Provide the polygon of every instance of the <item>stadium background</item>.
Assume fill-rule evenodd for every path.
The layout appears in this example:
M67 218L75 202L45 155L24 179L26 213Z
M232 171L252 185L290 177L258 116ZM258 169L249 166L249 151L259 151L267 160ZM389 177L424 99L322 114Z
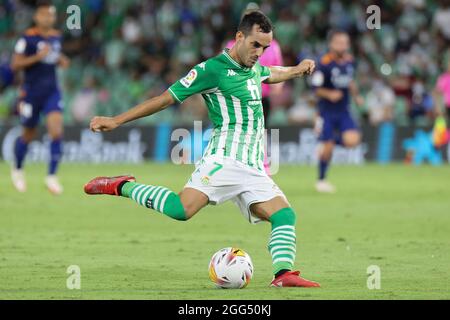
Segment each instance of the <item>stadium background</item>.
M88 119L95 114L112 115L166 89L169 84L187 72L191 66L220 51L226 40L232 37L241 13L248 3L243 1L117 1L87 0L83 1L54 1L58 9L60 29L64 32L64 51L72 60L71 68L59 72L65 103L66 140L64 162L61 167L61 180L66 190L60 198L50 195L43 187L48 139L42 135L30 147L26 169L30 189L23 197L8 184L9 166L4 160L0 162L3 187L0 191L0 299L283 299L449 299L449 227L448 166L410 166L400 163L379 166L368 162L403 162L407 156L404 146L411 145L428 159L448 158L448 145L438 150L431 147L430 135L435 117L433 98L436 78L446 70L450 34L449 1L257 1L261 9L271 17L276 26L275 37L281 44L285 65L293 65L303 58L317 58L326 48L325 36L330 27L338 27L349 31L357 64L357 81L367 102L362 110L351 108L363 130L363 145L355 150L336 152L335 162L366 165L333 167L331 178L340 191L329 197L313 192L316 169L298 163L313 164L316 141L311 129L314 109L313 97L307 80L291 81L284 86L283 95L273 98L274 110L269 126L280 129L281 160L286 163L274 178L298 211L299 233L297 264L305 277L321 282L324 288L314 291L270 290L270 257L265 249L269 225L249 226L232 204L206 208L203 213L187 224L178 223L122 199L86 197L82 192L82 185L94 176L132 172L143 182L158 183L174 190L182 188L193 169L191 165L175 166L169 161L170 151L176 142L167 143L174 128L187 128L200 146L202 133L195 130L193 120L202 120L202 130L209 126L201 98L197 97L109 134L93 134L87 130ZM11 157L11 143L20 132L13 112L20 78L13 78L7 67L16 41L31 20L31 1L1 0L0 5L0 49L1 69L0 122L1 158ZM245 291L215 291L207 277L206 267L211 255L220 247L239 246L249 252L255 265L255 277ZM82 13L82 30L69 30L65 27L66 7L73 4L79 5ZM381 9L382 30L366 30L366 6L377 3ZM369 290L366 285L368 266L379 265L382 273L382 290ZM82 277L81 290L67 290L68 265L80 265ZM191 160L200 154L197 144Z
M335 160L347 163L361 163L365 160L375 160L383 163L402 160L411 161L406 150L424 154L424 158L436 163L449 158L450 149L430 150L424 134L430 132L435 116L434 91L437 77L446 70L448 57L449 26L446 17L450 14L449 1L261 1L257 4L275 23L275 37L280 43L285 65L293 65L305 58L319 59L326 49L326 33L332 28L344 29L351 34L352 49L357 65L356 78L365 99L363 108L351 107L365 134L364 144L355 151L339 150ZM64 94L66 139L81 144L81 130L94 114L111 115L121 112L145 99L163 92L170 84L185 74L194 65L220 52L228 39L232 39L242 11L255 4L244 1L109 1L98 0L71 1L57 0L59 24L64 36L63 51L73 60L70 68L59 73ZM302 149L302 140L311 143L315 101L307 78L285 83L281 95L272 96L272 114L268 125L273 128L286 128L279 132L283 161L293 163L312 163L315 159L304 159L306 150L311 150L312 146ZM19 1L5 0L0 8L1 22L0 64L2 72L0 104L0 122L4 125L0 138L5 142L5 136L17 121L14 116L20 77L13 78L8 68L12 50L20 34L30 25L33 1ZM186 127L192 131L193 120L203 120L204 130L208 127L207 112L199 95L156 115L142 119L133 125L142 125L142 143L146 145L146 152L143 159L166 161L170 159L170 149L163 147L174 127ZM371 4L377 4L382 8L381 29L368 30L366 24L366 7ZM66 9L71 3L81 7L81 30L69 30L66 25ZM3 143L2 158L9 159L11 145ZM108 135L105 140L115 143L124 143L119 135ZM154 130L158 141L148 141ZM198 158L198 151L192 151L192 161ZM30 161L40 158L30 156Z

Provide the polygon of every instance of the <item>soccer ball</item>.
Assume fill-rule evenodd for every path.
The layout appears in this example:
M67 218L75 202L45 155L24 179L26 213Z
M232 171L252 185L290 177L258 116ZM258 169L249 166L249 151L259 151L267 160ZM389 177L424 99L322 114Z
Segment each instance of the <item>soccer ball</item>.
M238 289L246 287L250 281L253 275L253 265L250 256L242 250L238 248L229 247L220 250L214 254L210 261L209 268L209 278L219 287L229 289Z

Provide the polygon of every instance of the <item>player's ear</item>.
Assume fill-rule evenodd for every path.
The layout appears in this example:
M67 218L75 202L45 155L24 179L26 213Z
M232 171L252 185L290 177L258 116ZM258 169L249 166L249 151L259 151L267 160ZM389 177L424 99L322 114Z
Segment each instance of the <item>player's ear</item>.
M238 31L235 36L236 43L238 41L243 41L243 40L245 37L244 33L242 31Z

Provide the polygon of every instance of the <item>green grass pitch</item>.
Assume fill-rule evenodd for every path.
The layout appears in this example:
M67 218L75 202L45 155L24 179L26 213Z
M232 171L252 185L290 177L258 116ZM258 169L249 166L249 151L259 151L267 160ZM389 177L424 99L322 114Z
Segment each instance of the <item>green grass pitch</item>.
M10 185L8 164L0 163L2 186L0 190L0 299L450 299L450 167L441 167L392 165L386 166L369 165L360 167L336 166L331 169L331 180L339 187L336 195L318 195L312 188L317 169L306 166L283 166L274 179L284 191L298 214L297 266L306 278L319 281L323 287L318 289L284 288L268 288L271 278L271 260L266 248L270 224L249 225L232 203L207 207L189 222L179 222L137 205L132 200L107 196L90 197L83 194L82 187L90 178L99 175L135 174L140 182L167 186L178 191L188 179L194 167L150 163L142 165L82 165L62 164L61 177L66 192L60 197L51 196L43 186L45 165L31 165L26 168L29 185L29 191L21 196ZM247 251L253 259L255 274L249 286L242 290L217 290L209 280L207 268L212 253L226 246L237 246ZM67 267L77 264L81 270L81 290L66 289ZM381 290L368 290L367 285L367 267L377 264L381 271Z

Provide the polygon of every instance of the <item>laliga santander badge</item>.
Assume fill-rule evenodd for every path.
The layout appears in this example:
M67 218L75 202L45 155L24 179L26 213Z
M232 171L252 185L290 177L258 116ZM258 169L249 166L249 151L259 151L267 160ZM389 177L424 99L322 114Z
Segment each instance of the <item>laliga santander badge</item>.
M197 71L194 69L192 69L185 77L180 80L181 83L184 87L189 88L195 79L196 79L197 75Z

